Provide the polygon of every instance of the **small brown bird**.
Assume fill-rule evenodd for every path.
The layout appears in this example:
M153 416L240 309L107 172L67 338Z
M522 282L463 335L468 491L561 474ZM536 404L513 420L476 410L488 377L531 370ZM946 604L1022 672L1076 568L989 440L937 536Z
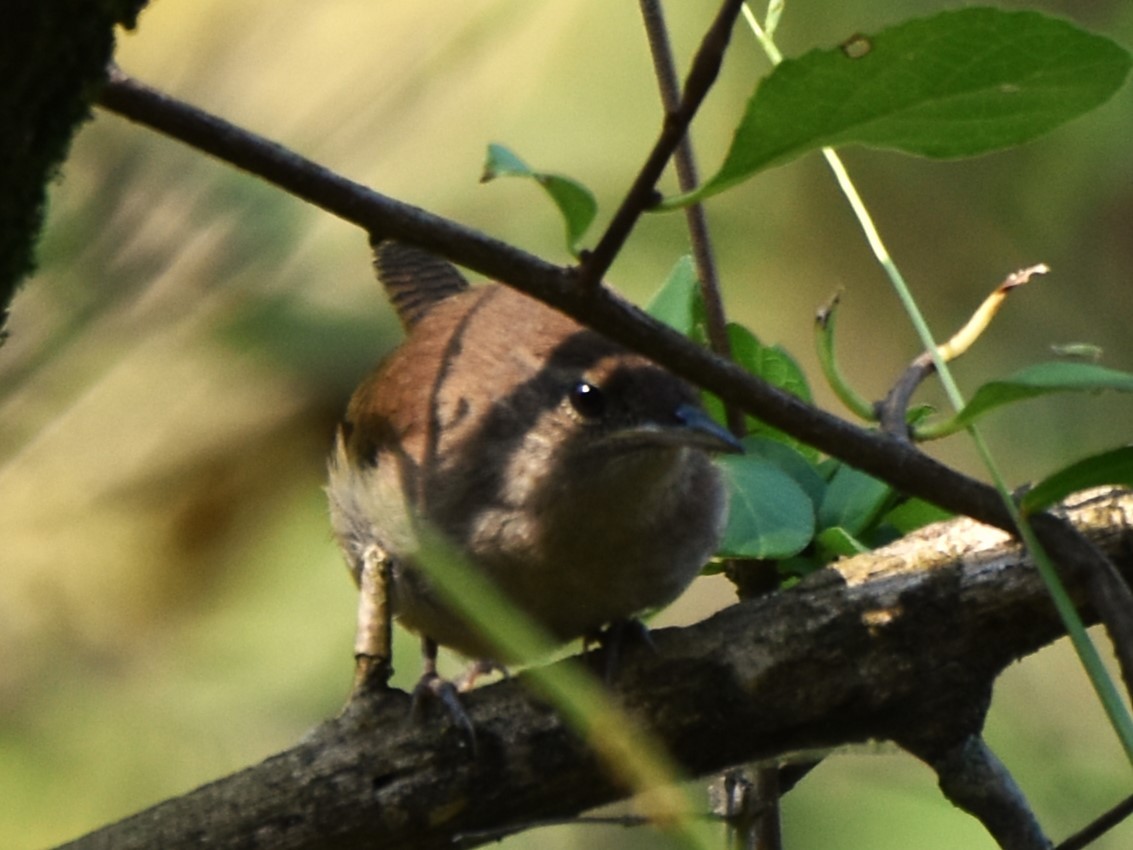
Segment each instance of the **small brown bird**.
M718 543L726 510L726 490L707 453L741 451L736 440L702 411L693 388L668 372L532 298L500 284L472 288L450 264L403 244L384 240L375 249L375 265L409 336L354 393L329 466L329 498L334 531L357 583L367 549L375 546L390 559L392 608L400 623L423 637L427 677L434 678L438 643L477 660L493 653L477 633L440 601L414 563L414 521L423 520L445 535L521 609L560 641L597 633L604 625L671 603L696 576Z

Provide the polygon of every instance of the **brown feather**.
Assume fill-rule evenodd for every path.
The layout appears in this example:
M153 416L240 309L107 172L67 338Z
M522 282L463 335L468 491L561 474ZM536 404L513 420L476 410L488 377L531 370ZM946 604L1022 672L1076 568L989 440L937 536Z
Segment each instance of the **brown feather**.
M438 303L468 289L469 283L453 265L435 256L412 246L386 239L374 244L374 265L377 275L398 315L404 328L409 331Z

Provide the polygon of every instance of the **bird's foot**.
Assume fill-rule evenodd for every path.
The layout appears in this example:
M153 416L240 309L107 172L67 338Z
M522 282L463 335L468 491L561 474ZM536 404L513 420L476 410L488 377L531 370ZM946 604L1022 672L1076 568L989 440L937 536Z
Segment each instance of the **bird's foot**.
M454 683L442 677L433 670L427 670L418 681L412 692L411 717L419 723L423 720L427 703L435 701L442 705L452 721L464 734L471 748L474 758L477 752L477 740L474 726L461 701L458 690Z
M454 682L457 690L462 693L472 689L479 677L498 672L506 679L511 678L507 667L491 658L481 658L472 662Z
M603 679L607 684L613 681L619 669L624 651L627 647L642 646L655 653L656 649L647 626L637 618L615 620L603 628L583 637L584 652L596 667L601 670ZM592 652L589 646L593 643L600 647L601 652Z

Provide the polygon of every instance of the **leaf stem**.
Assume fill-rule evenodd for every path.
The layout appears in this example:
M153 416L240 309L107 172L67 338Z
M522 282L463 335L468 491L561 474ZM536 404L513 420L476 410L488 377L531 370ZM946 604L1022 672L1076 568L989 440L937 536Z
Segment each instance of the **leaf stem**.
M1030 522L1021 515L985 440L975 425L969 424L966 429L1002 500L1020 537L1031 554L1075 649L1129 759L1133 763L1133 721L1065 589L1052 560L1039 542ZM836 152L830 148L823 148L822 153L856 216L876 259L886 273L924 348L931 358L950 403L958 413L964 406L964 398L907 284L888 251L867 209ZM745 17L773 63L778 64L782 56L744 3Z

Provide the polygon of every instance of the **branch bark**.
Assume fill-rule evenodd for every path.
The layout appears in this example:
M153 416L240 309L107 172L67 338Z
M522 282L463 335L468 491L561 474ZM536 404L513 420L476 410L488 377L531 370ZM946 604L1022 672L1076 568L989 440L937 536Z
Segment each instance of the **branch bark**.
M1005 666L1061 636L1062 628L1037 574L1008 535L964 518L924 529L884 549L841 562L786 591L734 605L696 626L655 632L656 652L629 653L615 687L620 702L666 744L690 776L699 776L741 763L875 739L892 739L931 763L942 761L979 734L994 680ZM323 723L293 749L66 845L74 850L195 847L232 848L448 848L460 834L488 828L517 830L537 819L572 815L626 795L549 709L525 691L521 677L469 693L466 707L478 731L479 757L470 759L464 734L438 714L421 727L408 722L409 696L400 692L351 704L341 716ZM1074 526L1119 565L1126 582L1133 573L1133 493L1116 489L1081 497L1066 513ZM965 789L951 788L952 799L965 799Z

